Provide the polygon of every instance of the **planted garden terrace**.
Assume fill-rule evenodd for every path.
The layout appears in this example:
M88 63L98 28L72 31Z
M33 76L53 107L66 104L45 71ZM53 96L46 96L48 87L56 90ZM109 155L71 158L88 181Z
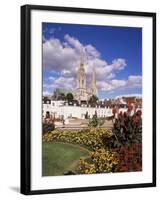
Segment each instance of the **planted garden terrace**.
M98 120L101 124L99 127L98 123L95 127L95 119L89 122L88 128L80 129L78 130L56 129L47 132L43 134L43 174L44 176L72 174L83 174L106 173L119 172L142 171L142 123L141 112L139 111L132 116L127 113L119 113L118 117L113 120L114 121L112 131L101 127L102 123L102 120Z

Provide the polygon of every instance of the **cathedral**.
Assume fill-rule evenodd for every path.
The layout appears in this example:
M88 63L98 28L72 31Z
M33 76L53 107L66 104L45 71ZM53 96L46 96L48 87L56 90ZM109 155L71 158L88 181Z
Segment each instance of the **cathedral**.
M87 101L89 100L92 95L93 97L93 95L98 97L98 92L96 84L96 73L95 66L93 66L93 70L92 75L91 83L89 87L87 87L86 82L86 76L85 72L84 63L83 55L81 55L80 65L78 70L77 73L77 87L76 91L75 100L77 100L79 102L83 101Z

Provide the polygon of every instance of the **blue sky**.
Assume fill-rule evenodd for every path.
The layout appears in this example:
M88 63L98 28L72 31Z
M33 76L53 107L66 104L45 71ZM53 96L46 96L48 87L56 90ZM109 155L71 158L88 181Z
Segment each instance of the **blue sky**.
M113 98L120 95L137 94L142 94L142 29L140 28L119 27L88 25L62 24L47 23L42 23L43 45L42 43L43 51L43 95L50 95L57 88L63 89L65 91L70 91L74 93L76 89L76 73L79 66L80 56L83 50L84 55L86 76L87 76L87 84L90 85L90 79L93 67L94 64L96 68L97 79L98 95L100 99L107 98Z

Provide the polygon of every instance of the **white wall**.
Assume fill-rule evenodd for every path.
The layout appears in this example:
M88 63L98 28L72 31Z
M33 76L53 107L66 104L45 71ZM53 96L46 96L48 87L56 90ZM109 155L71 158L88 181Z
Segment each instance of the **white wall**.
M112 108L103 108L97 107L97 108L81 106L70 106L66 105L60 106L55 104L59 102L54 101L55 106L52 105L53 102L50 103L52 104L43 104L43 116L45 116L46 112L50 112L49 113L57 118L58 118L63 115L65 119L72 116L80 119L84 119L86 112L88 112L88 115L92 118L95 113L95 111L97 112L97 116L100 117L109 117L113 115L112 112ZM120 109L120 111L124 112L128 109Z
M43 199L47 200L52 199L69 199L67 200L98 199L128 199L132 200L139 199L157 199L160 194L160 175L158 171L157 183L158 187L154 188L137 189L108 191L62 194L46 195L26 197L18 193L19 188L20 154L19 145L20 147L20 111L19 107L20 103L19 98L20 100L20 60L19 56L20 52L20 5L25 4L43 4L65 6L86 7L107 9L111 9L143 11L149 11L158 13L157 17L159 21L160 10L158 4L158 0L147 1L139 0L130 1L128 0L114 0L110 1L104 0L95 1L91 0L81 0L77 1L73 0L44 0L21 1L15 0L2 0L0 7L0 50L1 54L0 59L0 90L1 94L0 103L1 107L0 112L0 126L1 124L0 133L0 199L14 200L27 199L35 199L39 200ZM158 153L160 152L160 139L159 135L160 127L158 123L157 139ZM157 108L158 121L160 120L158 111L160 111L160 93L158 93ZM160 85L160 73L159 66L156 71L159 76L157 79L158 85ZM158 164L158 168L160 168L160 157L158 154L157 158ZM158 30L157 35L160 35L160 26L158 23ZM160 55L159 48L158 46L156 55ZM156 44L160 43L159 37ZM10 124L7 122L10 121ZM157 65L158 66L159 59Z

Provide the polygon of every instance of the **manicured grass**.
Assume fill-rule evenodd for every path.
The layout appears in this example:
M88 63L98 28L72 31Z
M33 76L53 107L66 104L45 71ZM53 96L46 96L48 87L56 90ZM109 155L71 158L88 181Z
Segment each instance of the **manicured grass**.
M85 157L89 156L89 151L83 147L76 145L69 144L57 142L43 142L42 147L42 176L49 176L62 175L67 172L70 171L74 171L76 167L80 157Z

